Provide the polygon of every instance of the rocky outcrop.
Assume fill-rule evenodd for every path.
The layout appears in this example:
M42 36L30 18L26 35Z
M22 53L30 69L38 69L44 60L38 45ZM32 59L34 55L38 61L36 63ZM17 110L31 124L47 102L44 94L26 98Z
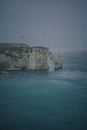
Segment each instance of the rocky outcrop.
M48 57L49 49L44 47L29 47L28 45L22 44L8 44L3 43L1 44L0 45L0 70L41 70L48 69L47 59Z
M57 70L63 68L63 65L61 56L60 55L57 59L57 60L54 61L54 70Z
M63 68L63 64L58 62L57 60L54 65L54 70L57 70Z
M54 64L55 70L59 68L61 68L61 64L57 61L54 61L54 57L52 53L53 52L50 52L48 48L44 47L29 47L28 45L24 44L15 44L11 43L13 44L5 43L0 43L0 71L8 71L12 70L10 71L17 70L47 70L49 69L49 65L48 63L49 59L53 60Z

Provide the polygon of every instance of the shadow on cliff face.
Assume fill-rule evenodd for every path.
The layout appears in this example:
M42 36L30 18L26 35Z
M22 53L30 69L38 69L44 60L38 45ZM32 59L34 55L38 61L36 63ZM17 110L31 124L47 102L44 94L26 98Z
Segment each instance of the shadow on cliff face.
M8 62L4 61L3 63L0 63L0 71L4 71L3 70L10 67L10 64Z
M21 67L21 71L26 71L27 69L25 66L23 67Z

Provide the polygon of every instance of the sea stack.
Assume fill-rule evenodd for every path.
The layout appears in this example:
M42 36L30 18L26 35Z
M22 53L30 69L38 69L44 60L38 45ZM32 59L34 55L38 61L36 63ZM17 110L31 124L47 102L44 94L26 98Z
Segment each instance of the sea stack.
M63 57L59 56L58 55L57 60L54 61L54 70L57 70L63 68L62 58Z

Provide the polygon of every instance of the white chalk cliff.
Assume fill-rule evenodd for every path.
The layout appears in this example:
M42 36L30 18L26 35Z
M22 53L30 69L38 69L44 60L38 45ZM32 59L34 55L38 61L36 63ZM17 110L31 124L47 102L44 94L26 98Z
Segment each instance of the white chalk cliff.
M53 59L54 58L52 53L50 51L49 53L49 48L43 47L29 47L28 45L24 44L16 44L4 43L0 43L0 71L6 70L10 71L8 70L48 70L49 68L48 61L49 59ZM57 69L57 65L56 63L56 67Z

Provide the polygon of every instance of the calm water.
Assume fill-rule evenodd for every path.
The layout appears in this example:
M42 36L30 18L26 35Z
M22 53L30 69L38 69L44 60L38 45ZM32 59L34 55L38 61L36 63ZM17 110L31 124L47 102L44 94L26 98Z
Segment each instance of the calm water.
M28 72L4 74L5 75L0 75L0 130L87 130L87 54L82 54L78 55L69 55L63 56L63 58L64 68L58 71L52 72L54 71L46 72Z

